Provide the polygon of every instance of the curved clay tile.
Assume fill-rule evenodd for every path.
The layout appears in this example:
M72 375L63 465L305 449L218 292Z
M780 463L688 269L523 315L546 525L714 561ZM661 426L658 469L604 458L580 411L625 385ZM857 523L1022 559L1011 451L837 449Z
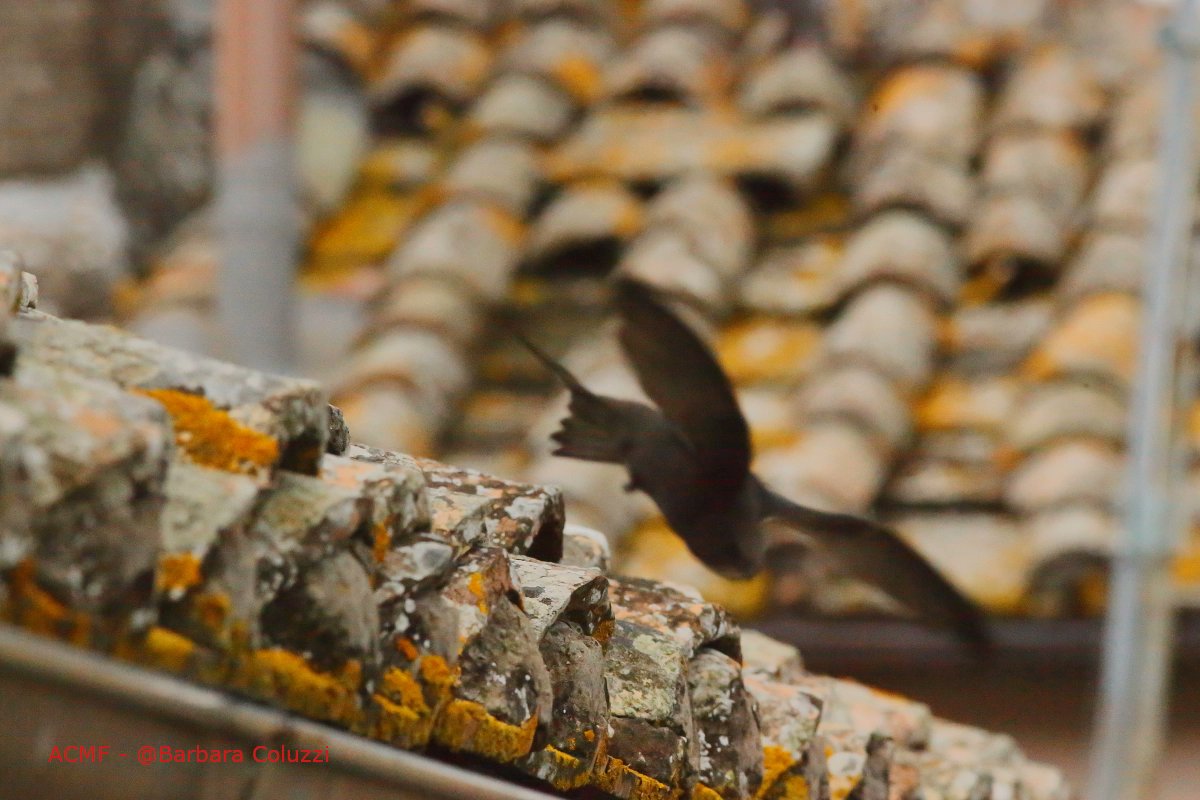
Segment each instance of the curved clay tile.
M529 26L506 50L500 58L500 68L507 72L533 75L552 82L580 104L587 105L595 101L603 91L603 72L608 61L614 54L614 42L607 32L565 18L552 18Z
M993 461L963 461L916 453L904 459L896 469L885 491L886 501L904 506L925 507L976 505L995 505L1003 496L1004 473Z
M372 338L354 352L335 383L339 395L367 385L385 383L411 387L420 402L420 408L427 411L428 417L442 423L450 411L450 402L466 390L470 379L470 370L463 350L434 332L417 328L394 328Z
M1086 297L1066 313L1025 361L1021 371L1032 380L1044 380L1058 376L1093 375L1127 385L1132 379L1136 363L1136 344L1140 310L1140 300L1129 295L1109 292Z
M1020 450L1029 451L1060 439L1079 437L1103 440L1118 445L1124 440L1127 425L1128 411L1125 399L1111 390L1074 381L1056 381L1030 386L1016 406L1007 426L1006 435L1007 444Z
M1143 237L1126 233L1100 231L1092 234L1085 239L1070 264L1059 286L1059 293L1069 302L1077 301L1088 295L1113 291L1139 295L1143 281L1143 265L1146 255L1147 244Z
M671 226L686 234L694 251L717 271L724 280L733 281L746 270L754 245L754 227L749 207L739 192L728 182L703 173L684 176L665 187L650 204L647 211L647 226Z
M496 202L518 217L524 217L541 184L540 164L534 147L527 142L509 137L492 137L480 141L459 152L454 162L449 166L440 188L452 199L461 196L481 198Z
M840 363L851 361L870 365L899 382L905 392L910 391L924 384L931 374L936 347L935 314L926 299L909 289L890 284L878 284L866 288L852 298L844 311L827 330L823 346L822 363Z
M434 331L460 347L468 347L482 328L482 314L475 299L462 288L435 274L408 276L392 283L383 295L372 305L370 326L366 335L371 336L394 327L425 328Z
M333 53L362 77L369 75L374 64L380 40L377 34L359 18L341 4L330 0L319 0L305 5L301 13L300 30L304 43L329 53Z
M902 210L889 210L876 215L849 237L837 277L839 294L843 296L880 280L896 280L925 291L946 305L952 305L957 298L960 279L957 261L950 237L940 228L918 214Z
M740 33L750 21L750 15L746 0L645 0L641 7L641 21L644 26L672 23L702 23L712 25L731 34Z
M534 19L558 16L575 17L579 19L611 22L617 12L611 0L510 0L511 11L518 16L530 19Z
M861 171L852 188L855 208L864 216L891 207L910 208L925 214L943 224L957 227L967 222L972 212L976 189L973 178L964 165L938 160L911 148L902 147L879 151L873 159L860 158L856 166Z
M860 120L855 140L856 149L868 158L874 149L907 146L939 159L962 164L974 153L979 139L984 96L981 81L972 71L948 65L918 64L896 70L881 82L866 102L866 111Z
M1033 196L1046 211L1061 224L1069 224L1083 197L1089 181L1088 153L1078 135L1069 130L1051 130L1002 135L992 138L987 147L981 179L985 193L1018 193Z
M428 411L422 407L412 389L382 383L365 385L343 393L336 393L332 397L343 413L348 425L352 425L356 437L382 447L395 448L405 453L417 455L432 455L437 422L429 418Z
M884 478L886 466L883 448L857 426L830 420L826 420L806 427L803 436L794 443L765 451L756 461L756 471L769 486L797 502L811 502L811 498L827 498L824 509L862 512L870 506Z
M821 330L815 323L797 320L785 320L768 317L757 317L733 324L721 330L716 345L717 355L733 381L738 385L767 384L794 385L810 375L820 348Z
M1038 344L1054 323L1055 305L1049 299L1035 297L1012 303L961 307L948 318L941 331L942 348L956 361L965 367L972 367L982 370L1004 370L1012 368Z
M1161 140L1162 104L1163 83L1153 71L1142 80L1129 81L1124 92L1115 102L1105 139L1105 149L1116 162L1156 157ZM1195 121L1200 121L1200 109L1196 109Z
M819 46L791 46L755 68L743 81L739 97L740 108L748 114L759 116L801 110L818 109L827 113L843 127L849 125L856 110L857 100L854 90L846 76Z
M1035 264L1042 270L1057 271L1069 245L1070 230L1052 216L1037 198L1026 194L1006 193L987 196L976 205L963 245L967 262L974 268L997 266L1005 273L1018 271L1026 264Z
M798 420L795 405L788 388L774 386L736 387L738 401L750 429L753 447L756 452L769 447L775 447L792 442L798 437Z
M988 432L998 432L1009 420L1019 396L1021 386L1017 380L1007 375L986 375L972 378L942 372L932 383L914 409L917 428L923 431L947 431L967 429Z
M605 93L609 98L626 99L666 99L676 102L701 106L712 106L726 96L732 80L727 52L715 38L701 29L693 27L669 26L645 33L618 58L612 60L605 74Z
M494 0L410 0L404 4L404 11L411 17L424 17L455 22L476 29L485 28L496 22L505 4Z
M509 135L524 136L540 142L556 140L566 129L575 113L573 103L561 89L539 77L520 74L506 74L498 78L473 105L467 117L468 128L483 135Z
M1154 204L1159 172L1157 162L1153 156L1142 159L1112 162L1105 167L1093 195L1091 221L1096 228L1139 232L1144 229L1148 223Z
M1106 105L1103 89L1096 75L1086 62L1062 46L1045 46L1034 51L1020 62L1003 89L992 123L996 127L1026 127L1086 129L1098 123Z
M1018 610L1030 564L1028 546L1016 524L1006 516L992 513L939 512L906 514L889 520L896 530L953 582L975 600L991 610L1010 613Z
M640 232L645 221L641 201L622 182L613 180L595 180L570 184L563 188L532 224L527 253L529 259L536 262L551 258L556 254L608 244L620 245Z
M886 378L873 369L852 364L819 370L807 379L797 394L795 400L800 418L807 427L818 420L831 418L852 421L881 438L893 453L907 441L912 431L912 418L907 401Z
M753 311L782 316L804 316L829 307L837 300L836 278L844 248L842 238L835 235L813 236L800 244L772 248L766 252L761 262L739 282L741 305Z
M421 138L389 138L381 141L368 153L360 168L360 180L373 187L395 190L410 189L424 185L431 181L437 173L439 166L439 156L436 148L429 140Z
M1103 440L1076 439L1061 442L1031 454L1014 469L1005 490L1005 498L1010 507L1022 513L1029 513L1076 503L1088 503L1105 506L1114 500L1124 472L1125 456Z
M483 298L496 300L506 295L525 233L518 219L500 207L477 202L456 202L441 206L424 217L390 258L387 267L389 274L397 278L417 274L435 274L459 281Z
M1104 605L1104 579L1120 533L1120 524L1107 509L1087 504L1079 504L1038 513L1024 523L1024 532L1029 542L1032 560L1027 589L1029 610L1036 615L1060 617L1080 613L1099 613Z
M637 182L659 182L697 170L711 171L719 175L772 180L798 191L810 188L829 158L835 141L835 129L828 117L820 114L787 115L749 123L731 115L661 105L635 108L610 108L591 114L581 128L551 155L548 172L555 180L566 181L595 176L609 176Z
M617 269L623 274L663 290L692 299L709 312L723 311L728 301L724 284L714 266L700 256L689 237L682 231L674 228L663 227L649 229L631 243L623 255Z
M473 98L489 75L493 57L480 35L458 27L423 25L407 30L390 46L379 73L369 87L371 98L378 105L394 102L411 93L431 92L453 103L464 103Z

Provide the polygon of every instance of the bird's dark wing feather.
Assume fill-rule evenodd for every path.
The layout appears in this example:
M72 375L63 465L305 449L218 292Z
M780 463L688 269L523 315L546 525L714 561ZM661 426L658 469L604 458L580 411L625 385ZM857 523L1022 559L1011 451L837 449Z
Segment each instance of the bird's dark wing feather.
M927 622L951 629L978 652L986 650L990 642L985 616L978 606L968 599L922 556L892 531L874 522L850 515L823 512L798 505L767 489L764 493L763 517L779 520L813 541L836 559L849 575L877 587Z
M728 378L706 345L643 284L627 279L616 284L616 304L622 320L619 341L644 390L662 411L665 417L679 426L696 451L698 471L710 491L738 491L745 480L751 460L749 431Z

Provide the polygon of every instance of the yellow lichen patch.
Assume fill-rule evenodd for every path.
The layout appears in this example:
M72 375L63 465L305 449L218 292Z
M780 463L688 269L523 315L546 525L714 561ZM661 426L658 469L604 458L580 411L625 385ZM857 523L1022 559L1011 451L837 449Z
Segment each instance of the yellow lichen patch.
M402 194L381 190L370 190L356 193L339 213L320 224L310 240L310 257L306 270L378 261L386 257L394 248L405 228L415 217L421 206L420 198L413 194Z
M759 788L755 795L756 800L767 797L768 793L787 771L798 762L785 748L774 745L766 745L763 751L763 777Z
M202 579L200 561L195 555L188 553L160 555L157 566L155 581L158 591L174 599L181 597L187 590L199 584Z
M580 759L548 744L541 750L530 754L525 768L541 779L547 781L556 789L564 792L583 787L591 782L591 770Z
M969 382L956 377L942 377L933 383L914 410L918 428L922 430L958 430L962 429L995 430L1007 420L1017 389L1016 382L1003 377L985 381Z
M677 794L667 785L633 769L619 759L610 757L598 761L595 777L595 785L607 793L630 800L669 800Z
M197 464L231 472L255 474L278 462L280 445L271 436L252 429L235 420L228 412L217 408L206 397L172 389L138 389L137 392L152 398L162 404L174 422L176 443Z
M361 723L362 713L357 693L361 683L361 665L354 661L349 661L336 673L327 673L316 670L297 654L280 649L266 649L252 652L239 667L234 677L235 685L265 699L276 702L297 713L318 719L331 721L354 727Z
M584 104L590 104L598 97L602 84L600 72L596 64L583 56L573 55L565 58L553 67L551 74L572 97Z
M232 606L228 596L220 592L212 591L199 594L193 598L192 605L197 619L208 631L218 634L225 628Z
M622 572L633 576L682 582L696 587L707 600L722 605L738 619L753 619L765 610L770 598L770 580L766 573L747 580L729 580L710 570L688 550L686 545L669 527L661 517L654 517L642 523L623 541L618 561Z
M703 784L698 783L693 786L689 795L689 800L723 800L721 794L709 787Z
M468 580L468 588L472 595L476 598L477 606L481 613L485 615L489 613L489 609L486 600L486 593L481 572L474 572Z
M439 656L429 655L422 657L418 669L422 683L426 690L427 698L433 697L440 703L441 699L447 698L458 676L457 670L449 665L444 659ZM430 703L436 707L436 703Z
M1022 369L1026 377L1040 382L1068 373L1100 373L1128 382L1132 379L1136 361L1136 334L1140 315L1138 298L1119 292L1091 295L1083 300L1066 315L1026 360Z
M1188 586L1195 586L1200 585L1200 547L1194 547L1175 559L1173 566L1173 575L1177 584Z
M9 580L9 590L3 615L14 623L38 634L63 639L79 646L87 646L92 642L93 622L89 615L66 607L36 583L34 563L26 559L14 569Z
M386 557L391 545L391 532L387 524L381 523L377 523L374 527L372 554L373 558L376 563L382 563Z
M419 652L411 640L406 637L399 636L395 638L393 643L396 650L409 661L414 661L418 658Z
M427 744L432 734L434 711L426 701L425 695L418 681L405 670L392 668L385 672L378 691L372 696L380 712L372 725L372 736L406 748L422 747Z
M802 774L788 773L782 779L776 782L768 793L761 795L761 800L810 800L810 791L808 782ZM759 800L758 795L755 800Z
M829 193L818 196L796 208L774 213L766 221L767 230L771 239L785 241L805 238L844 226L850 219L853 208L846 195Z
M116 656L175 674L186 673L192 671L197 653L197 645L191 640L175 632L156 626L148 631L137 647L133 647L126 643L117 648Z
M815 324L802 321L759 318L730 326L723 331L717 341L717 356L735 383L744 384L764 382L795 384L810 372L821 338L820 330Z
M500 763L508 763L528 753L532 746L537 726L536 714L520 725L514 725L500 720L492 715L479 703L461 699L451 699L437 718L434 726L433 737L438 743L454 751L469 752Z

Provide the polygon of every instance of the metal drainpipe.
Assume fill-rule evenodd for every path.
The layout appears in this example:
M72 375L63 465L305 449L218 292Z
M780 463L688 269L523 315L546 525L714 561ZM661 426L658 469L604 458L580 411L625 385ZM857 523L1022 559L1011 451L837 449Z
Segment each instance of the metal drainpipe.
M1189 261L1193 230L1196 163L1193 141L1195 93L1192 77L1200 43L1198 0L1179 0L1161 39L1166 53L1166 92L1159 157L1160 181L1148 247L1140 357L1133 390L1129 426L1130 455L1125 514L1125 533L1114 559L1088 795L1093 800L1143 800L1150 797L1166 731L1166 693L1173 649L1175 594L1169 570L1185 517L1180 513L1182 410L1180 401L1192 392L1180 382L1193 371L1185 366L1192 355L1187 330L1188 297L1197 287Z
M292 131L296 51L292 0L217 0L215 30L215 121L218 170L216 216L222 258L217 280L219 337L214 349L223 356L247 366L273 372L289 372L293 365L293 282L299 239L299 211L295 190Z

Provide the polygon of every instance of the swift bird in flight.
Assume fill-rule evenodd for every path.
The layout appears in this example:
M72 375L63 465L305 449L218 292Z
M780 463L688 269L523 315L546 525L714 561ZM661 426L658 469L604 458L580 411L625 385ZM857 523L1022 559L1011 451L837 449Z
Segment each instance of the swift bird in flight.
M925 622L952 630L979 651L987 646L988 635L983 613L918 553L889 529L861 517L806 508L771 490L749 470L752 457L749 430L729 380L708 347L646 285L625 278L616 284L615 303L620 319L619 342L644 391L658 407L594 394L559 364L529 342L521 340L566 386L570 393L569 414L552 438L557 444L555 455L622 465L628 470L627 491L640 490L649 495L692 553L713 570L730 578L747 578L769 567L776 556L794 548L821 548L850 576L879 588Z

